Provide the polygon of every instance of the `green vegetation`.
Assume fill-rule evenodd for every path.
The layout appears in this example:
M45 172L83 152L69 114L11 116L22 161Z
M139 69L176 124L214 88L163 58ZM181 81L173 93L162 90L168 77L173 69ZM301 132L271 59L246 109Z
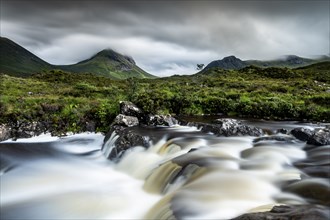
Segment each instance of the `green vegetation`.
M16 76L29 76L33 73L38 72L45 70L51 70L52 66L48 63L39 58L27 50L10 40L6 38L0 37L0 72L3 73L10 74Z
M149 74L137 66L132 58L120 54L110 49L101 51L89 59L80 62L76 64L68 65L53 65L48 63L31 53L27 50L9 39L1 37L0 40L0 72L3 73L14 76L23 77L28 77L37 72L44 72L56 69L79 74L84 73L91 73L115 79L125 79L130 77L141 78L155 78L155 76Z
M125 79L130 77L141 78L156 78L152 75L147 73L136 65L133 59L129 57L121 55L116 52L112 50L108 49L109 50L103 50L95 55L91 58L73 65L59 66L55 66L60 69L67 71L77 73L95 73L102 76L109 77L115 79Z
M230 116L260 118L281 120L285 119L299 120L330 121L330 61L294 70L283 68L271 68L263 69L251 66L240 70L225 70L214 68L204 73L191 76L174 76L166 78L150 79L137 79L133 78L117 81L107 78L90 74L73 74L60 71L51 71L33 75L27 78L19 78L1 74L0 123L10 123L40 121L50 124L54 129L62 132L71 131L76 132L86 130L87 124L94 123L97 131L107 131L108 127L118 112L120 100L129 100L148 112L157 113L168 113L180 115L221 114Z
M117 81L105 77L88 74L72 74L61 71L52 71L36 74L26 78L20 78L1 74L0 124L21 121L45 121L60 131L71 131L76 132L86 130L86 124L93 122L98 131L106 131L118 112L120 100L129 100L148 112L159 113L168 113L180 115L221 114L231 116L282 120L287 119L291 120L330 121L330 61L299 69L273 68L262 69L250 66L238 71L234 70L211 69L204 73L191 76L174 76L166 78L148 79L140 79L132 78Z

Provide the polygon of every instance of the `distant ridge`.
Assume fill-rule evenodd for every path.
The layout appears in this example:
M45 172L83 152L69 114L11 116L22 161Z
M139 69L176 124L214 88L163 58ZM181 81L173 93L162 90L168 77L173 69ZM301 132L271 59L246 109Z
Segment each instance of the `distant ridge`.
M156 77L146 72L136 65L135 61L131 57L122 55L110 49L103 50L86 60L70 65L53 65L46 62L19 45L7 38L1 37L0 44L0 73L4 73L10 75L25 77L46 70L57 69L74 73L90 73L116 79L124 79L132 77L141 78L154 78Z
M326 56L321 56L317 59L310 59L301 57L294 55L287 55L278 59L266 61L256 60L249 60L243 61L240 59L234 56L230 56L226 57L221 60L217 60L213 61L206 66L203 71L212 68L231 69L241 69L243 68L251 65L264 68L269 67L280 67L295 68L307 66L313 64L324 61L330 61L330 57Z

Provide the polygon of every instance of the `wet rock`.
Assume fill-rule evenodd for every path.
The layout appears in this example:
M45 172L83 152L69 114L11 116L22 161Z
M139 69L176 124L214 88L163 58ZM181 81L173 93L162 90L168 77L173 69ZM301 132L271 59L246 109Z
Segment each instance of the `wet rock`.
M307 144L315 145L320 146L326 145L330 145L330 129L328 128L324 128L322 129L316 129L313 135L307 140Z
M124 114L121 114L117 115L113 123L115 125L120 125L128 127L136 126L139 125L139 121L137 117L122 115Z
M12 136L10 135L11 131L10 127L4 124L1 124L0 127L0 141L3 141L8 139Z
M307 141L313 134L313 130L307 128L301 127L297 127L299 128L293 128L295 129L291 130L290 134L291 134L296 138L299 140L303 141Z
M138 119L142 119L144 115L144 112L134 104L132 102L126 101L121 101L120 104L120 114L124 114L122 115L137 117Z
M330 206L330 186L329 182L325 179L319 178L313 178L309 179L304 179L300 181L291 184L283 188L283 191L293 193L300 196L304 198L308 201L312 203L315 203L327 206Z
M110 147L105 145L109 144L107 143L111 137L111 136L114 137L113 132L115 132L115 136L117 136L115 142L112 144L114 145L108 156L108 159L115 160L115 161L119 159L123 154L125 151L133 147L139 146L143 147L148 148L150 144L149 141L149 137L140 134L136 131L123 126L115 125L114 125L106 135L106 136L103 143L102 150L107 147Z
M172 126L178 124L178 120L174 118L170 115L152 115L150 114L145 116L144 121L143 123L148 126Z
M274 132L277 134L288 134L288 130L283 128L279 129L278 129Z
M11 126L11 134L10 134L13 139L24 138L30 138L34 136L37 136L47 131L47 129L44 124L45 123L39 122L21 122L19 121L12 125Z
M273 141L285 143L291 143L295 141L295 138L292 137L288 135L271 135L269 136L265 136L257 138L256 137L253 141L253 143L257 143L265 141L270 142L268 141Z
M301 220L311 220L309 219L318 220L327 220L330 218L330 214L327 208L322 206L316 205L298 205L294 206L292 205L288 206L286 205L283 205L279 206L274 206L271 211L254 213L250 213L244 214L233 219L234 220L266 220L264 219L271 220L294 220L292 219Z
M197 122L188 123L188 126L195 126L203 131L203 132L208 133L210 132L220 136L238 136L242 135L259 136L263 135L263 133L262 129L256 127L244 125L241 121L234 119L216 119L213 124Z
M85 123L85 130L89 132L95 132L96 130L96 123L93 121L89 121Z

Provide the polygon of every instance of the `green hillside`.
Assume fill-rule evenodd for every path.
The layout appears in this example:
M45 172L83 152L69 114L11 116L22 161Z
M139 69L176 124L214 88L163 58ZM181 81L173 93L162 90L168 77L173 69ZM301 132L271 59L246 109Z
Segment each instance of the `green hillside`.
M15 76L25 77L37 72L40 72L44 70L49 70L53 68L50 64L44 61L24 48L15 43L7 38L1 37L0 40L0 72Z
M67 71L78 73L92 73L116 79L124 79L132 77L141 78L153 78L154 76L147 73L136 65L134 60L127 56L122 55L110 49L106 49L108 50L103 50L95 55L88 59L72 65L56 66L57 69L61 69Z
M54 65L50 64L36 56L24 48L7 38L1 37L0 46L0 73L4 73L9 75L21 77L27 77L33 74L51 70L54 69L61 70L73 73L89 73L103 76L115 79L124 79L132 77L139 78L155 78L155 76L147 73L136 65L133 59L127 56L122 55L110 49L101 51L87 60L82 61L76 64L70 65Z

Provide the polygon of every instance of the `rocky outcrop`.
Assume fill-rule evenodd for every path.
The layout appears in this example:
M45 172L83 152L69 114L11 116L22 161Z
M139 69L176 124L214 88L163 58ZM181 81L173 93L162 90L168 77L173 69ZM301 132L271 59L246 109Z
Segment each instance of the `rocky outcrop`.
M120 114L128 116L132 116L138 118L140 120L144 117L144 113L142 109L138 108L136 105L131 102L127 101L120 101Z
M149 146L149 136L143 135L137 131L139 130L133 128L138 125L146 127L168 126L172 126L178 123L176 119L169 115L159 115L145 114L144 111L131 102L127 101L120 101L120 113L115 119L112 125L103 142L102 151L106 153L107 158L115 161L119 159L128 149L138 146L148 148ZM111 149L106 151L106 148Z
M113 123L115 125L119 125L127 127L131 127L139 125L139 121L137 117L122 115L124 114L121 114L117 115Z
M0 141L3 141L8 139L12 136L10 134L11 132L11 128L8 126L3 124L1 125L0 126Z
M119 159L124 153L127 150L133 147L139 146L142 147L148 148L150 144L149 142L149 138L148 136L144 136L133 130L129 129L126 127L118 125L113 125L108 133L106 134L102 148L102 152L106 148L107 148L111 147L112 149L107 156L108 159L115 160ZM114 146L107 146L111 140L110 137L115 138L115 141L111 144Z
M125 120L125 115L127 120L125 121L130 121L133 123L130 123L134 126L138 125L138 124L148 126L172 126L176 124L178 124L178 120L174 118L170 115L156 115L144 113L144 111L131 102L127 101L121 101L120 104L120 112L121 116L117 116L118 120L116 121L121 121L124 123L120 123L125 126L125 122L122 121ZM132 118L129 118L128 116L137 118L139 123L137 124L136 124L136 120ZM134 124L132 121L133 120L134 120Z
M178 124L178 120L174 118L170 115L153 115L149 114L144 117L144 119L143 123L148 126L172 126Z
M316 129L312 135L307 141L307 144L315 145L320 146L326 145L330 145L330 128L328 127L326 128L320 129Z
M322 206L314 205L295 205L297 206L289 205L291 206L286 205L283 205L279 206L274 206L271 211L264 212L250 213L244 214L233 219L234 220L266 220L264 219L271 220L294 220L292 219L301 220L307 220L311 219L316 220L326 220L330 219L330 214L327 208Z
M291 130L290 134L291 134L296 138L299 140L303 141L307 141L313 134L313 130L307 128L301 127L297 127L299 128L293 128L295 129Z
M262 129L256 127L244 125L241 121L234 119L216 119L213 124L208 123L194 122L186 124L189 126L195 126L200 129L201 129L201 131L206 133L210 133L210 132L216 135L223 136L240 136L244 135L255 136L259 136L263 135L263 133Z
M302 127L297 127L299 128L295 128L289 132L289 133L297 139L306 142L310 145L319 146L330 145L330 129L329 127L321 128L317 128L314 130L312 130L308 128Z

